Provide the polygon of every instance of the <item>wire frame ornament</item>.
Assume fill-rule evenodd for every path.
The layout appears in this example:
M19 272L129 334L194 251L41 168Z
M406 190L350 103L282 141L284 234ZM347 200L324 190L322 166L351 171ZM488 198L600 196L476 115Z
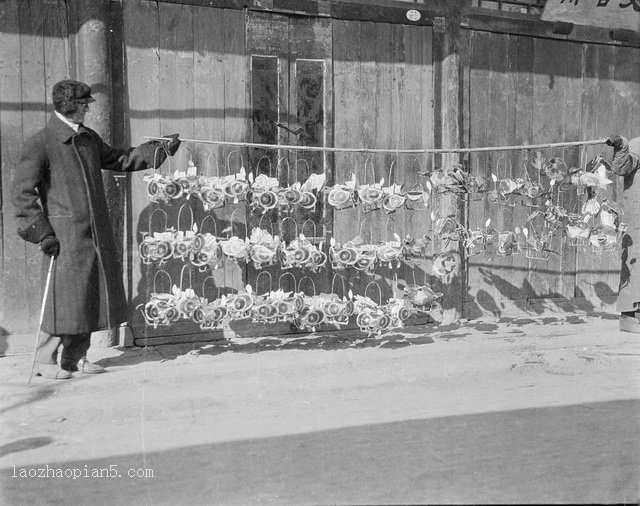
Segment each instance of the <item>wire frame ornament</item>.
M427 281L427 276L426 269L423 273L423 281L420 285L416 280L415 273L416 269L413 269L412 273L413 279L413 283L405 286L403 290L403 299L406 306L413 311L418 311L429 314L433 309L434 305L443 297L443 293L441 292L434 291Z
M578 249L586 249L590 244L589 240L591 233L591 228L581 215L575 213L570 215L565 228L566 240L567 244Z
M223 190L223 183L224 179L221 175L217 154L212 152L207 155L205 166L206 173L199 178L199 188L195 195L201 200L205 211L209 211L224 207L226 200L226 196ZM213 161L215 164L215 174L212 174Z
M274 300L272 300L272 275L268 272L264 271L259 273L256 279L256 295L254 299L254 303L251 309L251 317L254 322L263 323L275 323L278 319L278 308ZM261 287L260 282L261 278L268 278L268 285L265 287Z
M532 260L547 261L552 251L549 246L550 238L553 232L548 229L538 232L533 224L529 226L525 226L519 229L524 237L524 241L520 241L521 247L524 250L525 258Z
M196 238L194 230L194 217L193 210L189 204L186 203L181 205L178 211L177 216L176 231L174 235L173 253L173 257L185 261L189 261L190 257L194 253L196 248ZM189 210L190 220L188 229L180 230L182 213L185 208ZM197 241L198 245L202 242Z
M282 157L278 159L277 170L278 174L277 175L280 182L283 178L286 182L280 185L277 195L277 205L280 210L287 213L291 212L295 206L301 202L303 197L302 193L299 189L299 183L292 181L293 179L297 180L298 174L298 167L296 162L295 167L295 177L291 178L291 164L289 161L288 157Z
M346 287L344 279L341 275L335 274L332 280L331 289L330 293L322 293L314 299L314 306L318 307L324 312L325 316L324 322L339 328L349 323L349 317L353 314L354 308L351 292L347 299ZM336 280L340 280L342 285L341 296L336 292Z
M357 186L358 201L361 205L362 212L367 213L381 208L382 206L383 199L385 195L382 189L384 178L378 183L375 180L375 169L371 155L365 159L364 166L364 172L363 183ZM368 182L369 178L369 172L370 176L371 182Z
M223 266L223 256L222 251L217 234L217 226L213 216L208 215L203 218L201 223L199 232L195 234L194 241L194 251L190 258L191 263L201 271L205 271L209 269L217 269ZM206 231L206 226L210 221L213 225L213 233Z
M279 237L273 235L273 226L270 220L266 219L269 226L269 231L264 227L263 220L266 218L263 216L260 220L257 228L253 228L249 237L250 257L256 269L261 269L275 263L278 258L281 244Z
M170 176L162 173L160 168L163 164L158 163L161 153L165 153L165 159L172 160L163 143L154 150L153 165L153 171L145 175L143 179L147 184L147 194L149 201L162 203L166 203L174 199L182 197L182 186L176 182L172 180ZM171 161L167 162L170 168Z
M215 282L215 278L212 276L208 276L203 280L202 287L203 305L202 303L201 309L203 313L203 317L200 323L200 329L207 331L220 330L225 327L229 320L229 316L225 301L221 296L220 291L220 287L217 287L217 294L210 299L207 297L206 284L209 280Z
M227 198L232 200L233 203L236 204L247 199L247 194L250 189L250 185L246 177L246 170L244 166L244 158L240 152L236 150L231 150L226 157L226 165L229 176L233 175L233 177L226 177L222 186L222 190ZM239 170L235 173L233 172L231 159L233 154L237 153L239 160Z
M174 288L176 306L182 319L189 320L200 324L204 318L204 313L201 308L202 302L193 289L192 282L192 272L188 265L184 265L181 270L180 280L180 284L179 288ZM189 282L188 286L185 286L184 281L184 275L187 271L189 278Z
M326 315L323 302L318 298L314 281L306 275L298 282L298 293L303 294L304 303L304 307L295 323L299 329L315 332L318 326L326 322ZM305 292L303 285L305 281L312 286L312 296Z
M150 264L154 263L160 265L168 261L173 255L173 231L168 230L168 217L166 211L158 208L152 211L149 216L148 223L148 232L141 232L143 238L138 247L140 258L144 264ZM152 232L152 226L153 218L156 213L164 215L164 230L161 232Z
M171 290L172 283L170 275L164 269L159 269L154 276L153 281L153 289L150 299L144 304L137 305L137 309L140 309L146 324L156 328L160 326L168 326L176 322L180 319L180 312L176 305L176 299ZM159 290L157 285L158 275L165 274L169 281L168 285L169 289L163 292Z
M303 224L301 230L300 241L301 245L307 249L309 253L306 266L314 272L317 272L326 265L328 257L324 250L324 238L318 235L316 222L308 218ZM305 235L305 230L309 229L308 224L312 226L312 236Z
M524 185L524 179L514 179L501 176L501 162L504 161L505 166L502 170L503 175L510 175L512 171L512 167L511 160L507 154L504 153L497 157L495 168L496 174L491 173L491 177L494 184L493 190L488 192L488 198L491 203L512 207L516 205L514 196Z
M247 239L247 226L244 222L245 235L244 239L234 234L233 230L235 213L240 211L235 208L230 217L230 226L225 230L227 233L227 239L220 241L221 248L224 255L236 262L243 261L247 261L250 257L250 246Z
M327 203L336 210L342 210L355 207L357 194L356 189L356 174L358 170L356 164L347 164L347 174L350 174L350 178L341 183L334 183L334 187L327 187L323 190L327 193ZM343 153L341 158L340 154L336 155L336 166L335 168L337 181L342 181L342 179L338 179L338 174L344 172L339 162L347 154Z
M469 257L486 253L488 249L488 245L492 244L495 237L494 231L490 228L491 218L488 218L485 223L483 228L469 229L464 231L464 246L467 257Z
M374 243L373 234L373 226L371 220L365 218L361 221L359 236L351 242L356 246L357 253L355 262L351 265L357 270L371 274L374 270L378 260L377 251L377 247ZM363 232L363 228L366 222L369 224L369 240L366 242Z
M278 285L279 291L283 295L279 300L275 301L276 307L278 311L278 321L284 321L289 322L292 326L292 330L300 330L296 323L305 307L305 302L304 295L297 292L297 281L294 275L290 272L286 272L281 274L278 280ZM291 284L283 287L283 279L291 279Z
M403 246L401 237L395 230L396 222L390 217L386 219L385 228L385 241L377 245L376 252L377 259L380 263L389 267L390 268L399 268L402 262L403 256ZM388 233L391 225L391 234Z
M368 337L374 335L379 335L384 331L389 329L392 325L392 317L383 310L382 291L379 284L374 281L370 281L366 286L362 298L356 298L355 306L356 318L356 324L362 332L366 333ZM378 300L368 297L370 289L377 288L378 294Z
M539 207L538 199L544 196L545 192L540 182L540 172L539 170L535 172L536 176L535 179L530 176L530 165L529 160L532 155L529 150L523 150L520 154L522 161L522 168L524 176L524 182L521 188L518 189L518 193L522 196L521 204L526 207L537 208Z

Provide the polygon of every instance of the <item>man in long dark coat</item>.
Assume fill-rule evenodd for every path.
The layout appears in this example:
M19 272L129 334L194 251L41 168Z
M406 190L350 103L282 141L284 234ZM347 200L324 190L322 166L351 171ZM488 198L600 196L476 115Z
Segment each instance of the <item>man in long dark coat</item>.
M612 171L624 178L624 190L621 203L624 214L624 222L628 224L627 230L622 240L622 258L619 291L617 303L617 309L620 314L620 330L629 332L640 333L640 180L635 183L640 167L640 136L630 141L618 135L614 135L609 138L607 143L613 147L614 153L612 164Z
M120 265L115 253L113 234L102 181L102 170L125 172L142 170L160 164L177 150L180 142L175 135L171 142L151 141L134 149L122 150L112 148L101 140L97 133L82 124L90 103L94 102L89 85L77 81L65 80L54 85L52 97L55 110L45 127L25 142L12 189L12 200L15 205L19 236L25 240L39 245L45 256L43 272L47 272L50 256L55 258L35 359L35 374L54 379L69 379L74 371L93 374L105 371L102 367L86 360L91 332L112 327L126 321L128 312ZM59 367L57 361L59 346L63 347Z

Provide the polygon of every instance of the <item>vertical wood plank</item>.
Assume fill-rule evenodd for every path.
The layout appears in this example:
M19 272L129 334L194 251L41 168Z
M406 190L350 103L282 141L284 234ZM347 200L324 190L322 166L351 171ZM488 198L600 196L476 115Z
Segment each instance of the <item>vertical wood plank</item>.
M521 145L535 143L532 132L532 124L534 104L533 99L533 79L532 75L533 63L533 40L528 37L516 36L514 42L518 50L514 56L513 66L516 94L516 110L514 138L513 143ZM538 260L528 260L522 257L515 260L513 264L519 267L518 278L522 279L522 291L519 295L519 300L524 301L534 297L530 277L532 264ZM514 153L513 163L517 171L517 177L522 177L540 183L540 173L529 173L526 166L526 158L532 154L526 153ZM517 225L525 223L530 212L540 208L520 206L516 211L514 221ZM539 206L543 203L539 200L534 204ZM527 202L523 198L521 202Z
M360 44L362 23L337 20L333 20L334 102L334 134L336 147L344 147L363 146L364 140L362 129L362 111L358 97L358 91L365 84L360 74L361 48ZM341 244L357 235L358 209L351 208L334 211L334 239ZM337 184L341 184L350 178L352 173L358 173L362 168L364 157L351 153L337 153L335 156L334 179ZM337 273L344 278L347 286L355 291L349 271L343 271Z
M224 136L225 85L224 78L224 40L225 26L228 21L229 11L204 7L193 7L193 33L194 55L193 81L194 91L194 131L197 139L223 140ZM222 175L224 159L223 148L217 145L194 145L194 161L200 173L209 176ZM196 222L199 230L220 235L228 222L228 208L206 211L196 199L193 204ZM198 277L197 285L194 289L199 294L211 300L218 296L218 288L222 292L225 283L223 268L207 272ZM213 282L207 279L211 275ZM206 217L213 216L213 221Z
M489 131L487 123L490 109L490 99L491 79L488 55L491 51L491 35L478 32L471 32L469 39L470 66L469 73L469 137L471 146L490 146ZM470 291L480 309L496 316L501 314L500 297L489 277L493 271L493 257L475 256L470 259L468 279ZM470 202L469 209L469 221L468 225L471 229L482 227L487 219L491 217L492 225L497 231L503 229L502 216L497 207L490 204L485 196L483 200ZM469 159L471 174L491 181L491 174L493 169L490 163L492 157L488 154L471 154Z
M44 13L41 8L38 1L19 2L21 74L21 89L23 140L33 135L46 124L46 112L45 105L47 92L45 88L44 59ZM26 251L24 270L20 273L21 279L18 295L24 285L24 300L21 296L12 302L21 304L15 308L19 313L23 314L27 322L38 321L41 300L40 293L40 278L29 275L24 277L24 273L39 273L42 257L33 245L28 245Z
M401 99L404 116L403 124L404 138L403 147L408 149L419 148L430 148L434 146L434 113L433 105L435 95L433 77L433 29L424 27L406 26L404 30L405 57L404 68L404 95ZM413 238L420 238L425 235L431 236L433 227L431 212L433 201L433 196L429 206L420 206L412 210L404 210L404 235L410 234ZM404 155L401 159L405 162L402 171L405 190L409 190L417 183L424 185L426 178L417 173L430 171L432 166L432 155ZM435 281L431 273L431 264L428 260L401 266L400 280L406 284L427 282L432 285ZM433 256L433 246L429 252Z
M598 46L584 43L584 53L582 73L582 110L581 127L583 139L592 139L609 135L617 128L617 120L613 114L615 97L614 88L614 75L615 48L610 46ZM618 282L619 255L594 255L590 246L576 249L576 297L583 297L600 307L608 302L610 303L617 292ZM588 161L601 152L606 157L611 149L603 146L592 146L585 149L582 159ZM621 187L621 179L612 174L613 188L607 190L607 197L615 199L617 187Z
M128 117L132 146L144 142L144 135L160 135L160 92L158 38L158 8L156 3L144 0L136 0L124 3L124 10L125 66L128 100L125 104L125 110ZM150 216L158 206L149 202L147 198L146 185L143 179L145 173L135 173L130 176L128 192L127 218L132 242L127 248L131 253L133 299L130 307L134 308L138 305L147 302L153 289L153 279L156 269L141 262L138 251L139 245L143 238L142 233L148 233ZM134 329L136 337L147 335L148 330L138 310L132 309L129 322Z
M560 142L564 140L574 140L576 135L573 125L579 118L579 108L575 98L575 84L580 75L580 48L569 44L551 40L535 39L535 78L534 99L536 106L534 113L534 126L535 138L540 142ZM541 298L556 298L566 294L573 295L574 278L573 271L575 264L575 251L570 248L563 248L560 256L550 256L546 269L532 285ZM576 206L575 190L561 191L555 189L553 201L570 210ZM566 163L571 166L573 155L572 150L546 150L544 154L547 159L556 156L566 158ZM567 51L572 57L565 58Z
M193 50L194 42L192 6L160 3L159 8L158 24L159 36L159 46L158 50L160 87L159 91L160 109L160 128L162 134L180 133L183 138L194 138L194 54ZM187 231L195 224L195 200L178 199L163 207L168 215L169 226L181 231ZM168 264L165 268L170 275L173 283L181 289L199 289L194 284L194 270L189 266L174 262ZM183 143L177 153L165 162L165 171L186 170L189 160L195 156L195 146L191 143Z
M635 48L616 47L614 57L609 63L613 63L614 91L613 89L614 105L611 115L615 122L612 133L616 132L630 139L640 135L640 63L639 50ZM619 285L619 273L609 276L609 285L613 287L616 293ZM620 269L620 252L610 256L609 261L611 265ZM622 188L621 181L617 181L618 189ZM602 133L597 136L608 135L611 133ZM622 192L618 191L617 196L621 196Z
M392 25L384 23L378 23L376 27L375 54L375 76L377 93L375 110L376 114L374 137L374 147L393 148L395 133L402 131L402 109L394 105L394 88L401 83L394 82L393 78L398 76L393 72L397 65L403 65L405 57L404 38L402 25ZM372 233L371 244L394 239L392 235L397 228L395 217L390 216L382 209L378 209L369 213L367 217L370 221ZM371 157L373 162L371 174L366 174L367 182L378 182L384 178L385 185L389 184L389 167L396 155L386 153L379 153ZM392 294L392 280L395 268L391 269L385 265L377 264L375 274L375 278L381 292L381 302L385 303ZM374 298L376 301L378 294L372 294Z
M10 192L15 175L16 163L19 157L22 143L21 83L21 57L19 27L18 0L11 0L0 4L0 32L2 36L0 47L0 119L0 161L1 167L0 182L2 213L0 228L2 243L0 258L2 267L0 271L0 318L2 330L13 333L25 332L27 316L24 310L26 299L26 286L23 273L26 266L25 262L27 246L23 240L17 236L13 207L11 203Z
M508 144L516 144L519 137L523 134L520 124L520 114L524 107L526 119L531 97L527 93L527 79L529 72L525 65L531 60L522 60L527 54L520 45L520 38L514 35L510 35L506 37L507 49L505 75L507 86L506 128L507 136L502 142ZM510 281L509 290L509 298L518 308L524 308L531 292L527 279L527 275L533 262L541 262L537 260L530 260L523 254L511 257L511 272L506 279ZM516 199L516 205L504 210L508 217L504 224L510 231L527 224L526 219L531 209L524 206L525 199ZM509 161L508 165L509 169L508 177L512 179L526 179L526 170L523 160L522 153L515 151L502 153ZM520 76L524 76L524 87L522 84Z
M248 100L249 94L247 87L249 83L249 66L246 54L245 28L245 19L243 11L228 11L227 22L224 29L224 54L223 58L224 74L225 110L224 134L227 141L241 141L248 138L249 132L248 124L249 104ZM231 286L236 289L243 289L246 279L246 270L236 266L232 266L232 272L228 273L226 286ZM238 162L231 160L232 164L231 170L237 172L240 168ZM240 216L247 223L247 216L244 211ZM248 159L245 151L244 159Z
M552 40L536 39L534 43L534 111L533 124L534 137L537 143L551 142L559 142L564 136L563 114L564 108L564 92L562 88L562 79L557 59L553 53L557 50ZM548 269L542 272L535 268L530 277L532 288L538 299L553 296L560 266L558 259L554 259L549 262ZM543 154L546 159L563 156L560 150L553 152L547 149ZM559 204L561 197L556 186L552 195L553 202ZM549 180L544 177L545 187L548 187ZM540 218L535 222L542 224L544 219Z

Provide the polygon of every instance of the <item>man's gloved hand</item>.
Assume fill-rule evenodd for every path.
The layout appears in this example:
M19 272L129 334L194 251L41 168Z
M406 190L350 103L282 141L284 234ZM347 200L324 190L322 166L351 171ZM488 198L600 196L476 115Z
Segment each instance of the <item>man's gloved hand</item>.
M163 144L168 154L172 156L176 153L181 143L179 138L179 134L173 134L169 135L163 135L163 137L169 137L173 139L163 141Z
M58 256L60 249L60 243L55 235L47 235L41 240L40 244L40 248L42 252L51 257L55 257Z
M624 141L620 135L615 134L608 137L606 143L607 145L611 146L615 149L619 149L624 145Z

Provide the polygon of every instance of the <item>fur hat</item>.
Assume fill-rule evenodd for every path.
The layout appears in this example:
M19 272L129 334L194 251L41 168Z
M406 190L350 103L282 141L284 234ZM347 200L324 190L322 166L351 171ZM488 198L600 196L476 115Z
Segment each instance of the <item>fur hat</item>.
M90 103L96 101L91 95L91 87L84 83L73 80L64 80L55 84L52 91L52 100L56 111L64 115L73 114L77 109L79 103Z

